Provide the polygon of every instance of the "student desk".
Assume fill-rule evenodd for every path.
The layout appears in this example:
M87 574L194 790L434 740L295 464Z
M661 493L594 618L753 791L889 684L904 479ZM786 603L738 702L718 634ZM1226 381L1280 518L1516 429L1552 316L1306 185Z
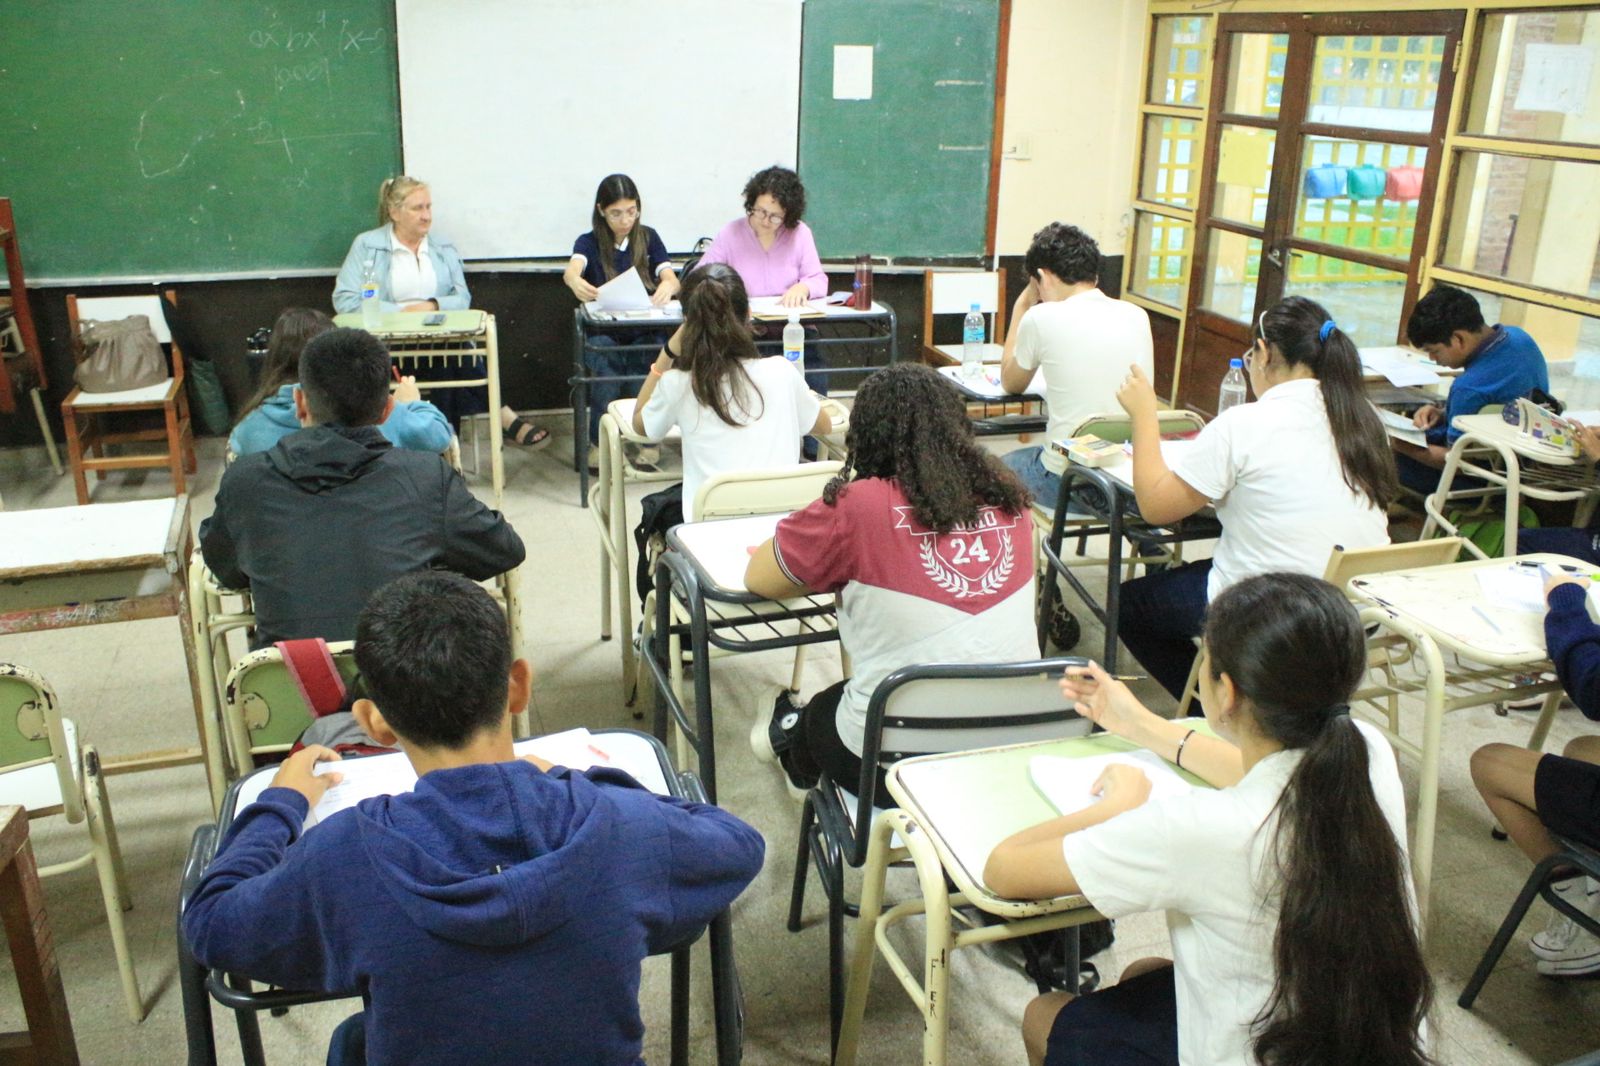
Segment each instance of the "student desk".
M799 647L838 640L835 603L832 595L809 595L781 602L761 598L744 587L744 576L752 549L771 537L782 513L679 524L667 533L667 549L657 560L654 572L656 618L643 658L653 680L656 694L654 732L665 739L669 714L698 757L699 772L712 803L716 801L716 761L709 659L713 648L735 653ZM673 679L676 648L687 634L693 670L694 718L692 722ZM684 607L688 622L673 622L673 603L675 596Z
M875 819L863 874L860 907L835 1066L855 1063L876 952L880 951L924 1018L924 1066L943 1064L950 1011L949 958L954 949L1087 923L1101 917L1080 894L1042 901L1012 901L991 894L982 882L983 867L995 845L1015 832L1058 816L1058 812L1032 784L1027 761L1037 755L1080 757L1138 749L1109 733L964 752L914 757L898 762L887 771L887 787L898 806ZM925 949L921 984L890 941L889 929L916 915L926 915ZM923 896L884 908L883 893L888 866L909 859L914 865ZM963 918L955 909L967 905L1008 920L1004 924L982 925ZM953 920L961 920L965 928L953 929Z
M1101 663L1108 672L1115 673L1118 650L1117 636L1124 538L1134 540L1142 547L1179 544L1185 541L1217 538L1222 527L1209 508L1165 528L1149 526L1140 516L1132 483L1133 466L1131 457L1124 455L1107 467L1091 468L1069 461L1063 473L1050 531L1041 551L1053 572L1065 578L1089 610L1103 623L1105 636ZM1081 538L1104 533L1109 537L1106 596L1102 606L1063 559L1062 548L1069 520L1075 522L1072 534ZM1055 580L1043 580L1039 619L1041 648L1059 590ZM1073 489L1081 484L1087 490L1074 498ZM1070 509L1074 503L1089 509L1085 512ZM1129 563L1144 560L1142 554Z
M246 1066L264 1066L265 1061L256 1012L351 997L333 993L276 989L254 991L247 976L208 971L193 957L183 933L183 913L215 851L216 845L236 815L267 788L278 767L265 767L235 782L229 790L215 825L203 825L195 831L182 873L177 921L178 979L182 996L189 1066L217 1066L217 1057L208 995L234 1011ZM693 773L674 771L664 747L656 739L629 729L593 730L595 738L602 738L613 765L629 772L644 786L659 794L706 802L702 788ZM742 1040L742 1012L731 938L731 919L726 911L709 925L717 1056L718 1066L732 1066L740 1061ZM671 1062L676 1066L687 1065L690 965L690 943L672 949ZM517 753L539 752L540 738L516 742ZM404 759L399 754L366 758Z
M1544 645L1543 611L1526 611L1496 604L1485 596L1477 572L1514 565L1507 558L1371 574L1353 579L1346 590L1364 608L1360 616L1369 629L1369 649L1382 650L1385 644L1402 654L1380 667L1384 679L1361 688L1351 700L1369 704L1388 724L1378 723L1396 748L1420 762L1419 795L1412 858L1420 920L1425 921L1429 905L1437 813L1439 765L1444 713L1499 702L1511 695L1545 695L1544 706L1527 744L1532 751L1542 746L1562 694L1558 680L1515 686L1514 678L1553 670ZM1396 696L1421 692L1424 700L1421 744L1405 740L1400 734ZM1587 574L1593 567L1555 554L1520 556L1521 561L1572 566ZM1393 668L1410 662L1417 666L1402 673Z
M937 368L940 375L950 381L971 405L981 405L982 415L973 419L974 434L978 436L1003 436L1042 433L1047 429L1048 419L1043 410L1044 401L1042 371L1036 373L1026 392L1009 394L999 382L999 363L985 363L983 375L974 380L964 379L958 362L953 366L941 366ZM1001 413L990 415L989 409L991 405L999 405ZM1006 412L1007 407L1017 407L1018 411ZM1031 406L1033 414L1024 410Z
M414 373L418 367L460 367L465 378L418 382L422 391L487 387L492 491L495 509L503 510L503 435L498 413L501 406L496 322L494 316L480 309L442 312L446 320L439 326L423 326L423 319L434 312L381 312L377 326L370 331L384 342L401 373ZM340 327L366 328L361 312L336 315L333 322Z
M592 383L643 382L647 374L597 375L588 371L588 353L658 352L659 344L636 340L654 335L669 336L682 322L680 306L674 301L665 308L636 312L604 312L593 304L580 304L574 311L573 373L568 383L573 387L574 465L580 476L580 505L589 507L589 479L586 457L589 427L588 389ZM826 375L831 382L836 375L866 373L897 361L897 317L892 307L876 300L869 311L812 301L808 306L823 313L801 319L805 326L829 325L828 336L806 336L806 351L856 344L882 351L884 360L861 365L808 368L808 372ZM772 336L757 341L757 348L765 355L777 354L781 349L782 320L767 318L764 313L756 324L771 327ZM595 344L596 336L615 336L619 342L613 345ZM838 333L838 327L853 327L849 333Z
M0 806L0 915L27 1025L26 1032L0 1033L0 1060L33 1063L42 1066L76 1066L79 1061L50 925L45 909L36 860L29 840L27 811L19 806Z
M200 748L149 752L106 757L102 761L108 774L204 762L213 795L219 798L226 782L219 719L205 715L198 678L186 565L193 546L187 495L168 498L0 513L0 635L173 616L178 618Z
M1457 415L1451 425L1462 432L1448 452L1437 489L1423 501L1427 515L1421 537L1458 535L1458 528L1446 511L1452 501L1481 500L1493 494L1504 494L1505 556L1516 555L1517 521L1522 497L1551 501L1577 501L1574 526L1585 528L1600 496L1600 483L1593 463L1580 453L1574 457L1521 432L1518 427L1505 422L1499 414ZM1458 489L1453 487L1457 477L1475 478L1484 483ZM1468 549L1483 558L1483 552L1468 540Z

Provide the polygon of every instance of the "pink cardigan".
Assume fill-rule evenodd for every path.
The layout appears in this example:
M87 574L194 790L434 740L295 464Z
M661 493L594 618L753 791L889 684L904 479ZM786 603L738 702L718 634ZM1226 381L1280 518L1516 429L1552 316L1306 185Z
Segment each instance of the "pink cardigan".
M726 263L739 273L750 297L780 296L797 282L806 282L812 299L827 295L827 282L810 228L803 221L791 229L781 227L770 249L764 249L747 219L741 216L721 228L699 264Z

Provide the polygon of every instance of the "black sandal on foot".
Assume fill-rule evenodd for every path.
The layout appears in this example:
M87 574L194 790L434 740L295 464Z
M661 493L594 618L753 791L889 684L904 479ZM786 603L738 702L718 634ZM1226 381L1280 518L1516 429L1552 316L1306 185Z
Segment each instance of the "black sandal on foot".
M506 437L515 443L533 450L538 450L549 444L551 437L549 429L537 426L520 416L515 416L505 432Z

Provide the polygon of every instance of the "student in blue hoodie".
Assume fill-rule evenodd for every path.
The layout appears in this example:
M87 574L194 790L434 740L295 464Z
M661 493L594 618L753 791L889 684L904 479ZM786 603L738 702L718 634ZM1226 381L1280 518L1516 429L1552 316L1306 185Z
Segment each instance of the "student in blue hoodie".
M429 571L400 578L376 592L360 617L355 655L369 698L356 701L352 711L373 739L402 747L420 776L414 793L366 800L301 834L308 811L339 775L314 775L313 765L337 755L311 746L285 761L269 789L236 817L184 915L184 932L201 963L285 987L361 994L365 1009L339 1026L330 1045L329 1063L639 1063L644 1032L637 1003L642 958L685 942L732 902L762 867L764 844L757 832L720 808L655 795L617 769L574 771L513 753L511 716L522 711L530 694L530 664L513 658L504 613L483 589L458 576Z
M268 450L283 438L302 428L295 410L293 395L299 376L299 358L309 340L335 327L330 317L321 311L294 306L281 313L274 324L258 390L241 408L244 412L229 436L229 449L236 457ZM446 417L431 403L422 400L414 378L403 378L394 392L395 406L378 430L397 447L442 454L449 446L452 433Z

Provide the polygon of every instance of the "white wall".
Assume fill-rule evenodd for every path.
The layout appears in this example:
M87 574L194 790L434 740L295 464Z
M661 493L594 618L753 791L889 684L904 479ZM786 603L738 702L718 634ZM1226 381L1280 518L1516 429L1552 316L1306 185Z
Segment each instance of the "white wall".
M1026 144L1028 159L1002 159L995 249L1002 255L1025 253L1033 231L1054 219L1078 225L1095 237L1105 255L1123 254L1135 148L1146 6L1136 0L1013 0L1003 137L1008 157L1019 142Z

